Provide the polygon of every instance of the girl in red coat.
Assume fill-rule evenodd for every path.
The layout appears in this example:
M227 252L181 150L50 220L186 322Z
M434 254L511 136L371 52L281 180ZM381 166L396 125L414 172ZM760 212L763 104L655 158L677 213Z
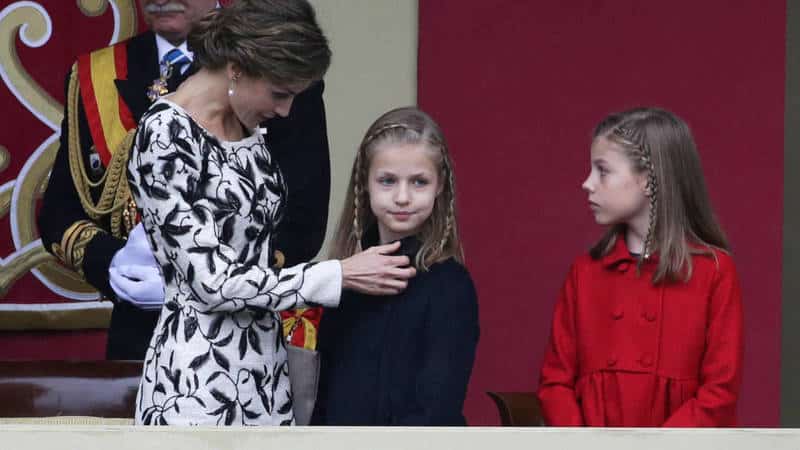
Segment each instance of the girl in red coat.
M546 423L553 426L666 427L715 427L736 425L736 403L739 395L743 350L742 304L739 283L725 236L712 212L695 144L688 126L681 119L663 109L641 108L607 116L595 129L591 150L591 171L583 186L596 221L609 229L587 255L580 256L572 266L555 308L550 340L543 363L538 394Z

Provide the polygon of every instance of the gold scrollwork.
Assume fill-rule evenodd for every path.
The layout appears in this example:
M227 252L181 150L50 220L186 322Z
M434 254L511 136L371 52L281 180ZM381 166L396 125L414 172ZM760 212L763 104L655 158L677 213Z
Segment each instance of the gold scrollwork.
M0 218L5 217L9 209L11 200L11 188L12 184L9 184L9 186L4 188L0 188ZM0 173L7 169L10 163L10 155L7 149L0 144Z
M55 130L63 118L63 107L41 88L23 67L16 52L15 37L18 33L23 42L32 47L42 46L50 38L51 24L46 12L40 5L26 2L22 4L11 4L3 10L8 13L0 20L0 65L6 74L5 81L11 91L39 119ZM18 248L22 248L39 238L35 220L36 202L43 192L58 148L58 140L53 140L44 150L31 157L35 159L25 164L26 170L0 189L0 218L5 217L11 208L15 208L15 225L18 232ZM0 267L0 298L2 298L14 282L30 270L37 268L48 281L62 289L79 295L94 292L93 288L82 281L79 275L61 265L39 245L15 254ZM103 14L111 3L116 13L115 18L116 40L125 40L136 32L136 6L133 0L78 0L77 5L85 15L93 17ZM9 166L11 155L5 148L0 147L0 172ZM16 200L12 205L12 193L17 190Z
M42 264L54 261L54 257L47 252L42 246L36 246L26 251L16 255L10 263L6 264L0 264L0 298L4 297L11 286L18 279L30 270L30 269Z
M83 14L87 16L94 17L101 15L105 12L108 6L108 0L78 0L77 3L79 8Z
M35 112L52 124L59 124L63 115L61 105L56 101L32 79L21 63L16 52L14 36L18 33L24 42L40 46L50 35L50 20L43 10L33 6L18 6L10 5L11 10L0 22L0 60L7 77L7 82L16 95Z
M0 146L0 172L2 172L7 169L10 163L10 155L7 149L1 145Z
M137 27L137 22L136 7L133 0L117 0L113 2L119 12L120 19L117 24L119 31L119 40L127 39L135 34ZM109 0L78 0L77 4L83 14L90 17L95 17L104 14L109 4Z

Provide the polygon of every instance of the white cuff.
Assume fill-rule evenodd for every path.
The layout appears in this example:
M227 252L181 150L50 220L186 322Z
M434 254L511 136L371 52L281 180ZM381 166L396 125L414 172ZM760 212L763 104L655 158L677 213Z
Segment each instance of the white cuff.
M342 269L340 261L336 260L328 260L317 263L312 267L306 271L306 277L304 285L301 289L305 298L310 301L326 307L338 307L341 298L342 288Z

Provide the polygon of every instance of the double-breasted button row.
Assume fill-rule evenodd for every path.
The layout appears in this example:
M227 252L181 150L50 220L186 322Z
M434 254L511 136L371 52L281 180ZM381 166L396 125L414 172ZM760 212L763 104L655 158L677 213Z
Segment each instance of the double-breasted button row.
M658 314L654 311L641 311L641 317L646 320L650 322L654 322L658 318ZM624 316L624 310L620 305L612 311L610 316L614 320L621 320Z
M638 360L639 364L644 367L651 367L654 363L654 356L650 353L644 353ZM618 360L616 356L610 356L607 360L607 367L613 367L617 365Z

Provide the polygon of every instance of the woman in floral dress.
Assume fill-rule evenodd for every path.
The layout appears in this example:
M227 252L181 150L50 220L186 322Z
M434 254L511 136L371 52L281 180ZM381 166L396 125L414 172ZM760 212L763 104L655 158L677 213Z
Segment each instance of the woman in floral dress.
M189 35L189 44L199 69L173 94L159 99L141 119L128 165L129 184L142 217L145 231L165 282L165 303L146 356L135 412L137 424L291 425L294 420L286 354L278 311L308 306L337 307L342 288L375 294L393 294L403 290L414 273L405 256L390 256L399 243L374 248L346 259L302 264L281 270L270 268L271 240L286 206L287 191L279 168L270 154L258 124L276 115L287 116L294 97L324 75L331 61L328 43L316 21L313 8L304 0L239 0L230 6L210 13Z

